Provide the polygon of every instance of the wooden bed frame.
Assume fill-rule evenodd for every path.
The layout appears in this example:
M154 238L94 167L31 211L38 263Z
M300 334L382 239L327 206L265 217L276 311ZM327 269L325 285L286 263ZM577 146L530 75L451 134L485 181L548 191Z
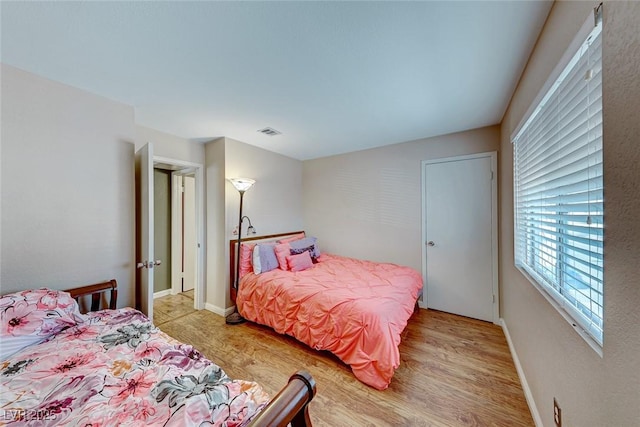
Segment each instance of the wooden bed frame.
M254 427L284 427L290 423L292 427L308 427L312 426L307 406L316 394L316 383L312 376L305 370L300 370L293 374L286 385L251 421L247 426ZM117 301L117 284L115 279L108 281L67 290L78 302L81 297L91 296L91 311L99 311L103 294L109 293L108 309L115 309ZM274 235L273 238L281 235Z
M109 301L107 309L116 309L117 297L117 283L115 279L112 280L105 282L89 285L67 290L76 301L80 303L80 298L87 296L91 296L91 307L89 311L96 311L100 310L100 305L102 294L109 292Z
M230 279L229 283L231 299L235 304L236 296L236 290L234 287L236 271L236 258L238 251L238 244L237 239L229 240L230 265L229 263ZM305 232L303 230L291 232L259 236L242 238L241 243L253 241L272 240L281 237L291 236Z

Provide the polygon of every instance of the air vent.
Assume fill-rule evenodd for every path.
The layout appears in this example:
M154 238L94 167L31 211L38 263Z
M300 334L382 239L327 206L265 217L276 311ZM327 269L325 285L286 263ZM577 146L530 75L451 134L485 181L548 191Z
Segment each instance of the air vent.
M269 136L273 136L280 135L281 133L281 132L269 127L266 127L257 131L259 132Z

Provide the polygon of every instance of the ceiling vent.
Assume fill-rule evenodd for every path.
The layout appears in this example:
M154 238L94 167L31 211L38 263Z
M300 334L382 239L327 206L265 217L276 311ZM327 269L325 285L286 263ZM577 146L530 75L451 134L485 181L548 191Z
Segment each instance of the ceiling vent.
M268 136L273 136L280 135L281 133L281 132L269 127L266 127L257 131Z

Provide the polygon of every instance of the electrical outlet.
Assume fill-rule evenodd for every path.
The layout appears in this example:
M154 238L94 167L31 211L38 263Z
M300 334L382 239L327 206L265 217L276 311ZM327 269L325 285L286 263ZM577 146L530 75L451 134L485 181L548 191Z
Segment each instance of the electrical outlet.
M553 410L555 426L558 427L562 427L561 409L558 404L558 403L555 397L553 401L554 402L554 406Z

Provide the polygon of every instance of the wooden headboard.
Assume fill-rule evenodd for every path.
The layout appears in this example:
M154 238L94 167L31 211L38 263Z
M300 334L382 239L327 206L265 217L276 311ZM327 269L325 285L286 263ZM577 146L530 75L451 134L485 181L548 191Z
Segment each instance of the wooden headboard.
M111 280L104 282L66 290L80 304L81 303L80 298L91 295L91 302L90 311L96 311L100 310L100 303L104 293L109 292L109 296L108 309L116 309L117 299L117 283L115 279L111 279Z
M230 278L229 287L230 285L231 299L235 303L236 293L234 286L236 271L237 238L229 241L230 265L229 263ZM298 231L251 237L242 238L241 243L256 241L265 241L294 235L296 234L305 233L303 230L302 231Z

